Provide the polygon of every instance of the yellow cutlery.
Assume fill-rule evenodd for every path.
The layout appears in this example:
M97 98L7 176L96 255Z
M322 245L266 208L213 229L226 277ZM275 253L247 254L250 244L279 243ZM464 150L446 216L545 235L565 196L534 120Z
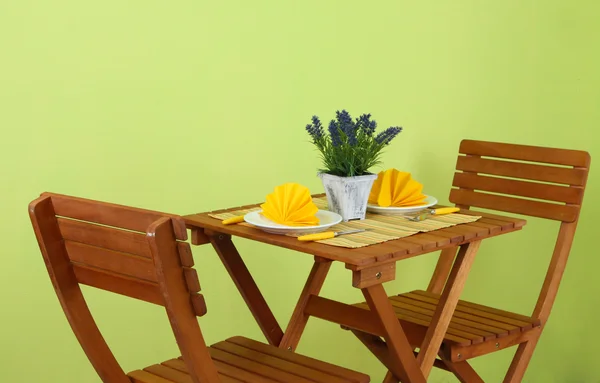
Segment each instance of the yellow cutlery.
M226 219L222 221L222 224L225 225L234 224L244 222L244 215L240 215L242 216L238 216Z
M356 229L354 230L350 230L338 232L329 231L311 234L300 236L297 239L301 241L315 241L333 238L341 235L354 233L363 232L367 229Z
M428 209L418 213L417 215L408 217L406 218L410 220L416 222L418 221L422 221L430 217L431 216L448 214L460 211L460 208L455 208L450 207L446 208Z

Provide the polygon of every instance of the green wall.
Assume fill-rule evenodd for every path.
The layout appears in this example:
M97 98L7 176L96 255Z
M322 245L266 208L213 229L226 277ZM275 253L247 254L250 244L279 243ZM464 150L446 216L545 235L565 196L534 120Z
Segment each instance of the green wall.
M182 214L260 201L275 185L289 181L301 182L315 192L323 190L315 172L320 163L303 129L313 113L329 120L336 109L346 108L354 115L370 111L381 126L402 125L406 131L386 150L384 166L411 171L429 193L446 203L458 146L462 137L589 150L593 156L599 153L600 94L599 5L596 0L330 1L147 1L0 0L0 154L1 168L0 369L1 382L99 382L69 329L50 284L25 210L28 203L45 190ZM600 290L593 220L600 212L599 193L600 181L593 169L576 240L555 308L526 376L525 382L599 382L597 322ZM531 218L524 231L484 242L464 293L464 298L528 314L533 309L558 226ZM85 289L103 332L126 370L174 356L177 352L164 309L99 292ZM194 251L210 314L200 321L210 342L235 334L263 338L212 249L203 246ZM311 257L239 240L238 245L281 323L286 324L311 264ZM299 351L366 372L379 382L384 372L378 363L350 334L331 324L311 319ZM431 255L399 263L396 281L385 285L390 293L425 287L437 256ZM361 297L350 285L350 272L335 264L323 290L326 296L352 303ZM473 362L486 381L500 382L513 352L505 351ZM431 382L456 381L444 372L433 372Z

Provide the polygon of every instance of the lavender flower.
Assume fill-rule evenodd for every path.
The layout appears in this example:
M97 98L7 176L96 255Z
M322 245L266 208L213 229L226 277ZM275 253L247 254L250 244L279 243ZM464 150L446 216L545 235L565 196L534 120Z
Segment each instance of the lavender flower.
M324 136L324 130L320 121L318 117L313 115L312 120L312 124L310 124L306 125L306 129L307 131L313 139L315 141L319 140L320 139Z
M319 117L315 115L313 115L312 118L313 125L319 128L320 129L322 129L322 127Z
M350 114L345 110L337 110L334 118L330 121L326 130L318 117L313 115L311 121L305 128L312 139L313 143L319 151L324 165L319 171L325 173L343 177L351 177L369 174L369 169L380 163L379 155L384 148L402 131L402 127L391 127L377 134L375 132L377 125L376 121L371 119L371 114L363 114L353 120Z
M375 141L380 144L382 145L386 145L402 131L402 127L391 127L381 132L375 137Z
M346 110L336 111L336 115L338 122L338 126L343 133L345 134L348 139L348 143L352 146L356 145L357 141L356 133L357 129L357 125L354 124L350 115Z
M371 114L363 114L358 118L356 123L364 133L368 136L372 136L377 126L377 124L375 120L370 121Z
M339 146L341 143L341 139L338 124L334 121L336 120L331 120L328 128L331 138L333 147L334 146Z

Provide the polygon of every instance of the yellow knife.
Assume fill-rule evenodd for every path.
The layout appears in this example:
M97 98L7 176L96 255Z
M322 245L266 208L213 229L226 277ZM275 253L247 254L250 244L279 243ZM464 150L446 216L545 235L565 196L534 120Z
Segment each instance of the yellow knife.
M350 230L338 232L329 231L311 234L300 236L297 239L301 241L315 241L333 238L341 235L354 233L363 232L367 229L356 229L354 230Z
M238 216L226 219L222 221L222 224L225 225L234 224L244 222L244 215L240 215L242 216Z
M448 214L460 211L460 209L458 208L453 207L449 207L447 208L428 209L418 213L417 215L408 217L407 218L412 221L422 221L430 217L431 216Z

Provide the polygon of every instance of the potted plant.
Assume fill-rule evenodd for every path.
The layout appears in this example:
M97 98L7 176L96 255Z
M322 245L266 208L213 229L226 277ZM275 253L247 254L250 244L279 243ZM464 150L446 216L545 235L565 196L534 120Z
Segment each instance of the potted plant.
M318 116L312 116L312 123L307 125L306 129L315 145L320 152L324 167L318 171L326 193L329 209L341 215L344 221L365 218L369 193L377 175L369 172L370 168L379 164L382 150L402 131L402 127L391 127L375 135L377 124L370 114L364 114L354 120L346 110L336 111L336 119L330 121L327 132L324 129Z

